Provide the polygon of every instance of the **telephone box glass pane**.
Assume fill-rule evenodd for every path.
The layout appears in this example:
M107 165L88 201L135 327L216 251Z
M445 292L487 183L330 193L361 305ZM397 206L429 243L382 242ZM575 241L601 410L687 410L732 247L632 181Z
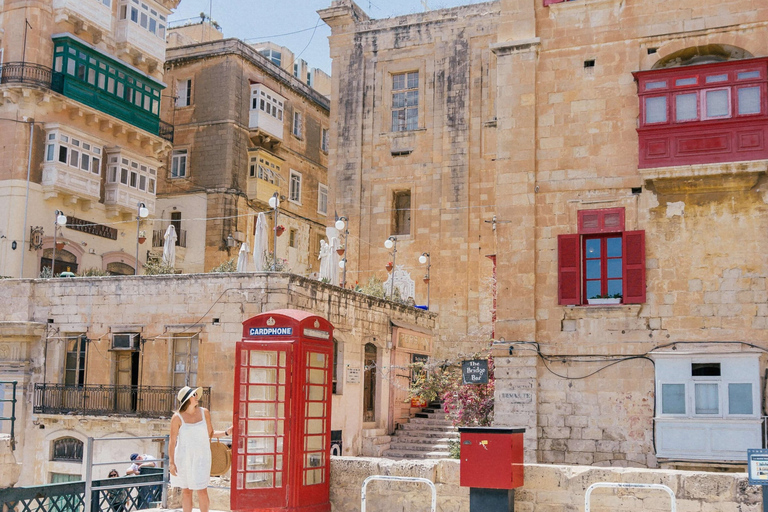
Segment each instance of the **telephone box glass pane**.
M310 485L323 483L324 479L324 469L313 469L311 470L306 470L304 473L304 485Z
M324 426L324 419L306 419L306 429L305 434L309 435L314 434L320 434L324 432L323 426Z
M324 400L325 394L325 386L307 386L307 400L320 401Z
M246 473L246 488L256 488L273 487L273 472L262 472L260 473Z
M318 353L313 353L311 352L307 354L307 366L315 368L326 368L327 364L327 359L326 354Z
M308 372L308 383L313 384L325 384L326 372L322 369L309 369Z
M251 357L250 366L277 366L277 352L260 351L252 350L251 353Z
M323 446L323 436L307 436L305 440L305 451L317 451L322 450Z
M276 388L273 386L250 386L249 391L249 400L255 400L274 401L276 394ZM244 414L241 416L245 416Z
M306 405L306 417L319 417L321 418L325 416L325 404L321 402L308 402Z
M274 456L265 456L260 455L256 456L247 456L247 471L258 471L269 470L274 469Z
M249 371L249 382L251 383L276 384L276 370L272 369L260 368L251 368Z

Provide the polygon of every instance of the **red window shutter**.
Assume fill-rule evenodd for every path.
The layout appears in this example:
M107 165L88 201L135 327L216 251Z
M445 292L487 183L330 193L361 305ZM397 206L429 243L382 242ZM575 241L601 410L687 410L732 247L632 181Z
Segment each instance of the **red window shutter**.
M624 230L625 220L625 208L610 208L612 209L578 210L578 226L579 234L608 233L620 232Z
M558 303L561 305L576 305L580 304L580 295L581 285L580 270L581 266L580 261L580 237L577 233L573 235L558 235Z
M623 303L628 304L633 304L644 303L646 300L646 269L645 246L645 231L628 231L623 234L624 273L623 292Z

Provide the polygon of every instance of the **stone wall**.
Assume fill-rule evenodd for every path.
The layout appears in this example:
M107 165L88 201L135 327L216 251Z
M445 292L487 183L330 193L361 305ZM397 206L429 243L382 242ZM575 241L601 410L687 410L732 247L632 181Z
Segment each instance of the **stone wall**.
M608 468L591 468L560 465L526 464L524 486L515 490L515 511L520 512L570 512L584 509L586 489L596 482L658 484L669 486L675 496L677 510L695 512L758 512L762 508L760 487L748 485L746 473L720 474L686 471L672 471ZM331 462L331 510L337 512L356 512L361 510L361 490L364 480L371 475L383 475L427 478L434 483L437 491L437 512L461 512L469 510L469 489L459 486L460 471L458 460L404 461L370 458L332 457ZM367 485L366 512L404 512L430 510L431 492L428 484L416 483L372 481ZM598 512L621 510L635 510L666 512L671 509L671 499L664 490L595 489L590 496L590 510ZM214 481L209 492L212 509L229 510L229 489L221 488L221 484L228 485L227 481ZM180 503L178 493L171 492L169 505Z

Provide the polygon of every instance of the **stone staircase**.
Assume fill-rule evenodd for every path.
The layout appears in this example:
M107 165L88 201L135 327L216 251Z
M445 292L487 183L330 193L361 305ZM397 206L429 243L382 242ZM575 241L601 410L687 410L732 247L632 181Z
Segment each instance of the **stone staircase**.
M434 459L449 458L449 442L459 440L458 429L452 425L451 421L443 411L442 404L434 402L417 414L408 423L400 425L400 427L391 438L389 449L383 452L383 457L402 459Z

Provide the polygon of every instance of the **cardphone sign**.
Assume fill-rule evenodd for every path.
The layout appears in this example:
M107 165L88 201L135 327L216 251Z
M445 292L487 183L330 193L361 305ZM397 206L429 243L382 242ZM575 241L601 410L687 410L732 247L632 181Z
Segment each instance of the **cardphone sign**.
M748 449L748 477L750 485L759 485L763 486L768 485L768 449Z
M469 360L462 362L462 374L463 384L488 384L489 380L489 375L488 360Z

